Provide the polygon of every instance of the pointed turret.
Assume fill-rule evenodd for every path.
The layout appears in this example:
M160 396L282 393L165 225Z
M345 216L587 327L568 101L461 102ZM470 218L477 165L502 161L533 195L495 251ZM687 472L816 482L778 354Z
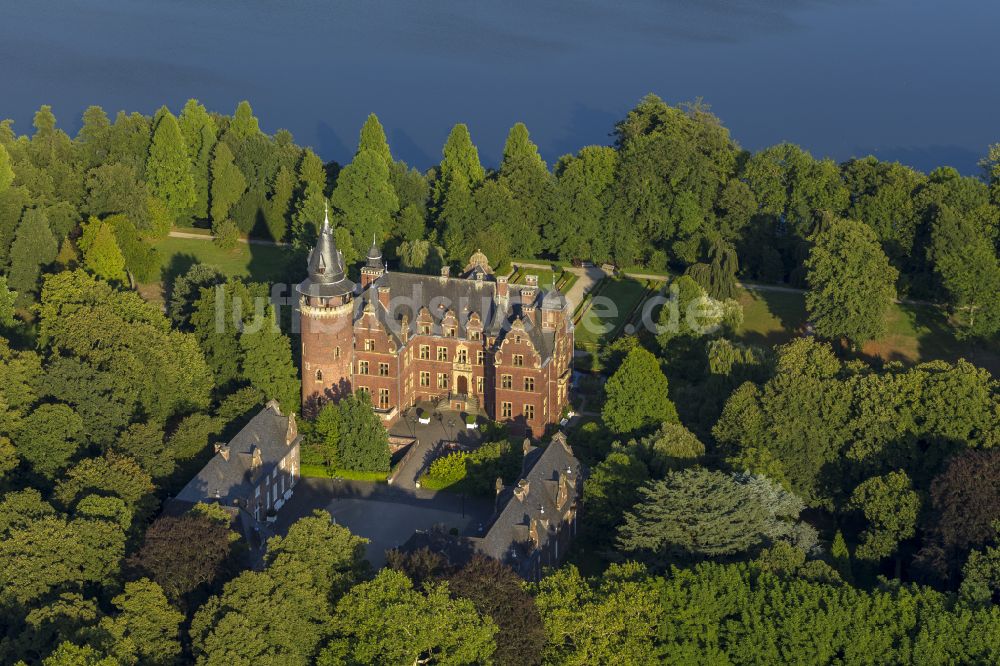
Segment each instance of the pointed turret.
M366 289L380 278L385 272L385 267L381 252L376 243L376 236L374 233L372 244L367 254L366 263L361 269L361 279L362 289Z
M376 237L373 233L373 242L367 254L367 266L380 269L383 268L382 256L381 252L376 243Z
M346 277L342 253L337 248L334 234L329 221L327 208L323 224L315 248L311 250L308 259L308 278L298 286L298 291L305 295L325 298L344 295L353 293L355 284Z

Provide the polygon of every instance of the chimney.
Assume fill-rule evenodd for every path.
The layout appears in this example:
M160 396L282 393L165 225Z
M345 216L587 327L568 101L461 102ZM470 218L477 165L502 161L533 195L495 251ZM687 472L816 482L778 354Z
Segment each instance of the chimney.
M228 444L217 443L214 445L215 453L221 455L224 460L228 461L230 457L230 449Z
M525 284L528 286L537 288L538 284L538 276L536 275L530 274L525 276Z
M450 266L446 265L441 268L440 274L440 278L442 282L446 281L450 276Z
M291 444L297 436L297 423L295 413L291 412L287 422L285 440L286 446Z
M255 470L259 469L262 465L262 456L259 448L255 446L253 449L251 456L251 470Z
M389 310L390 296L390 289L388 285L384 286L380 286L377 288L378 296L378 300L382 307L387 311Z
M523 309L534 309L534 304L538 291L537 286L533 286L529 283L521 288L520 293L520 301ZM527 276L530 278L534 278L536 276Z
M531 442L529 438L524 438L522 445L522 476L526 474L527 470L528 461L528 457L532 449Z
M518 500L523 502L526 498L529 491L529 482L525 479L522 478L514 489L514 495Z
M509 296L508 283L507 277L503 276L498 276L496 280L496 295L498 299L506 300Z

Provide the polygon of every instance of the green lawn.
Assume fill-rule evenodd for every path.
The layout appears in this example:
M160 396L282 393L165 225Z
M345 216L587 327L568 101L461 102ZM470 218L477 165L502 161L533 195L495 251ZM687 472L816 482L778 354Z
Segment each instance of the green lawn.
M519 268L515 272L513 276L513 282L520 284L525 284L527 276L532 275L537 277L539 287L546 288L553 283L554 278L556 281L561 271L557 272L550 270L535 268Z
M647 287L645 282L627 278L607 278L598 285L593 293L595 304L589 307L581 317L576 327L576 346L583 348L592 348L604 343L618 332L625 319L642 299Z
M738 300L743 308L743 325L735 332L737 337L749 343L766 346L785 343L799 334L807 318L804 303L804 295L800 293L741 290Z
M263 282L296 282L304 276L305 265L298 266L297 261L301 259L291 249L276 246L240 243L233 250L223 250L208 240L167 237L153 244L160 254L161 260L160 282L142 286L142 292L149 300L162 300L164 287L170 284L176 275L183 273L193 264L200 263L214 265L227 275L244 277Z
M325 478L337 478L356 481L386 482L389 474L378 472L365 472L342 469L330 469L323 465L309 465L303 464L300 468L300 472L302 477Z
M860 357L867 359L897 360L909 364L938 359L952 361L965 358L994 372L1000 371L1000 354L996 345L980 345L958 340L955 336L953 327L940 309L930 305L894 304L887 317L887 333L881 338L863 345ZM738 298L744 309L744 320L735 337L754 344L768 346L784 343L802 334L807 317L803 292L749 291L743 290Z

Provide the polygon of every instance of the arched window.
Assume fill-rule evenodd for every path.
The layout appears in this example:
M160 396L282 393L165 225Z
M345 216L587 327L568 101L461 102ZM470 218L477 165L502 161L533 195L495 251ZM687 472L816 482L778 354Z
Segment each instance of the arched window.
M323 374L321 369L317 369L315 373L315 377L316 381L322 381L323 379Z
M341 350L340 346L335 347L334 357L335 359L339 359L341 355Z

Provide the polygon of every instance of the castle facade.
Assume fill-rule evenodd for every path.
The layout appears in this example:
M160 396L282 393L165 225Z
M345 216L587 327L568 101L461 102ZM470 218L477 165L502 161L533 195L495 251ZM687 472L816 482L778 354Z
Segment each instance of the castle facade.
M419 402L486 415L492 419L510 424L515 432L539 437L548 425L559 422L567 405L573 354L574 331L567 299L554 287L543 291L531 275L523 285L509 284L506 277L494 275L485 255L476 251L460 276L451 276L447 266L439 276L389 272L374 241L361 272L360 285L348 279L343 260L327 218L308 259L308 277L298 286L301 329L303 410L308 414L327 400L336 400L350 392L363 391L369 395L376 411L388 426L397 420L402 413Z

